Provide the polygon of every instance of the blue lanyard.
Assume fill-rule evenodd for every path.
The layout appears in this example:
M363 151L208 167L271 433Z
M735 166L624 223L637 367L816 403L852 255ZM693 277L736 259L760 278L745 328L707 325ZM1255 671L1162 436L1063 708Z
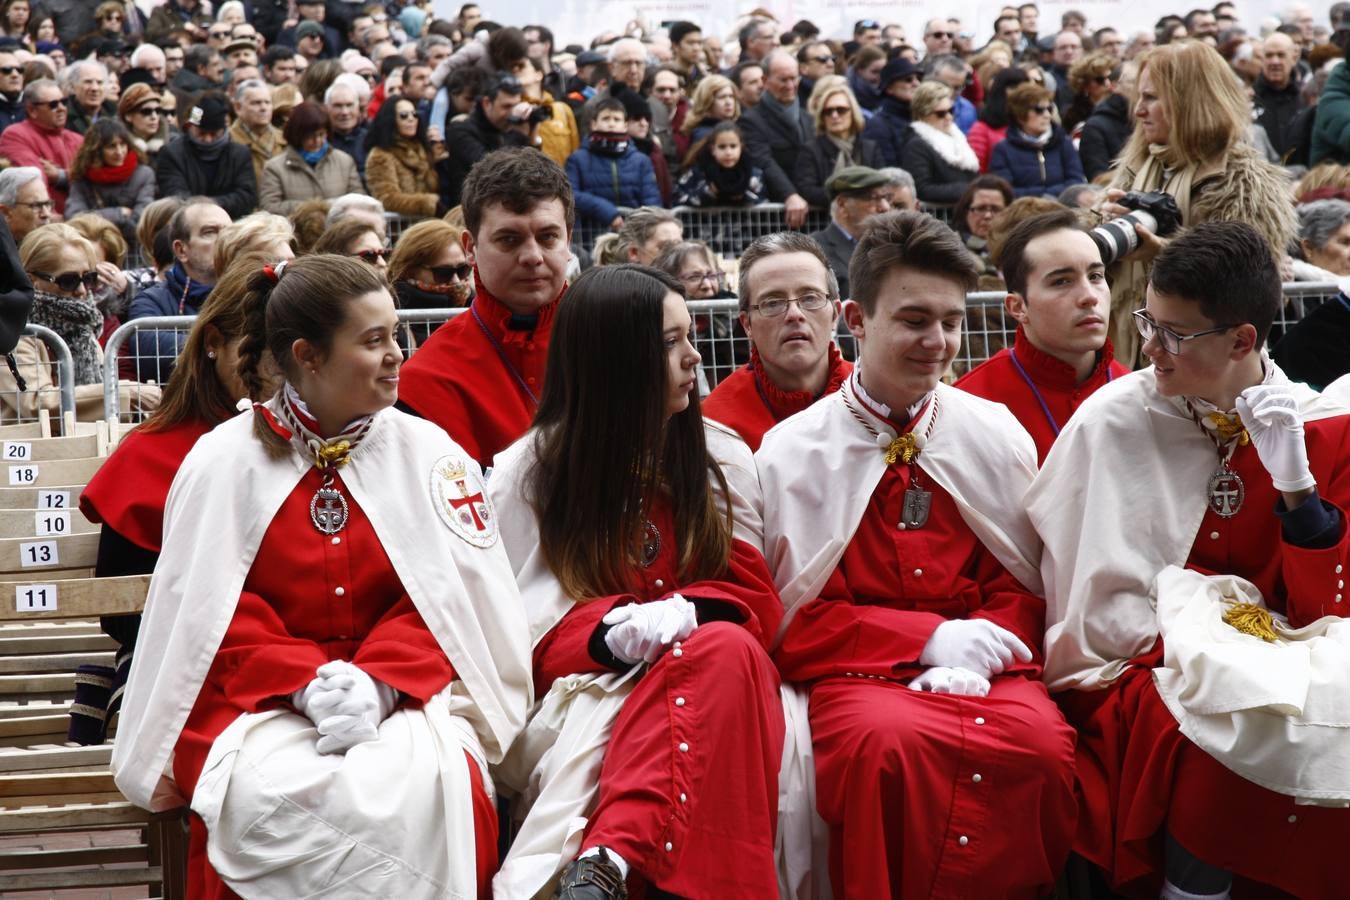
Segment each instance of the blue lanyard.
M1060 433L1060 427L1049 409L1047 404L1042 395L1019 361L1013 348L1009 348L1010 357L1020 376L1032 392L1052 430L1054 436L1058 437ZM1108 384L1112 380L1113 374L1108 360L1106 370Z
M470 308L472 315L485 336L492 345L506 369L513 377L518 385L537 410L538 404L538 399L505 353L504 348L500 342L485 324L477 309L476 302Z

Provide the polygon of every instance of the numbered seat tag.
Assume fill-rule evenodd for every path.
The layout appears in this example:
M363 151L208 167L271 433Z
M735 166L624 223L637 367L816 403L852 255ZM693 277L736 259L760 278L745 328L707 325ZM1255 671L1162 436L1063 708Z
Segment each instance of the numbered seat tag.
M9 468L9 486L19 486L32 485L37 481L39 473L39 467L35 465L11 465Z
M20 462L32 460L32 450L30 442L4 441L0 446L0 454L6 460L12 462Z
M50 491L44 490L38 492L37 507L40 509L56 509L61 510L70 508L70 493L66 491Z
M67 535L71 533L71 513L67 510L54 511L50 510L38 510L35 514L35 536L56 536Z
M16 610L21 613L30 612L52 612L58 610L57 591L56 584L21 584L16 586Z
M19 543L20 567L25 568L49 568L58 566L60 562L57 541L37 541L35 542L23 542Z

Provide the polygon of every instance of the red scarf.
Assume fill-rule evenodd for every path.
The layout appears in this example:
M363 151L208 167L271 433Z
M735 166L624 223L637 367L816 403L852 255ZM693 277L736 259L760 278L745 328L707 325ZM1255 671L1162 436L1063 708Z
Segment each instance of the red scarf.
M86 171L85 178L94 184L122 184L129 180L140 163L135 151L129 148L123 164L115 167L106 165L89 167Z

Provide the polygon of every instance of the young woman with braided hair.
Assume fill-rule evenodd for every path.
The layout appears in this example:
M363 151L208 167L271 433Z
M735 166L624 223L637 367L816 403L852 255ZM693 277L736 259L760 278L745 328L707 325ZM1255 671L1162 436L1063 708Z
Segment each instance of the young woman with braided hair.
M496 817L486 765L498 762L522 725L529 701L529 644L524 614L477 464L437 427L391 408L397 398L400 363L394 302L381 276L359 260L323 254L255 270L248 278L238 372L244 386L267 397L264 360L273 359L284 380L272 396L199 439L175 478L164 513L164 542L139 641L159 651L134 657L112 766L120 789L134 802L153 811L187 801L192 809L188 892L192 897L275 896L487 897L496 858Z

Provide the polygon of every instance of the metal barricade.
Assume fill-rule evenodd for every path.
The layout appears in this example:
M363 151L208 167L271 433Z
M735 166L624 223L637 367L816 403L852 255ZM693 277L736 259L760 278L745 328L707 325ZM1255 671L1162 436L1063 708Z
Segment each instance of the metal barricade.
M27 324L22 332L23 336L40 340L46 348L46 361L35 361L30 364L18 364L19 374L26 384L25 391L19 391L17 381L5 362L0 363L0 424L13 424L38 421L38 410L45 407L44 398L57 392L60 413L57 417L64 423L65 413L75 413L75 380L73 360L69 347L57 333L41 325Z
M768 203L754 206L738 207L676 207L670 210L680 222L686 239L702 241L710 246L716 254L726 259L737 259L754 239L780 231L796 230L808 233L823 229L830 221L828 210L812 208L808 211L805 223L798 229L787 228L784 204ZM592 254L596 239L612 231L607 224L585 222L578 219L573 227L572 243ZM633 210L620 207L620 213L626 215Z

